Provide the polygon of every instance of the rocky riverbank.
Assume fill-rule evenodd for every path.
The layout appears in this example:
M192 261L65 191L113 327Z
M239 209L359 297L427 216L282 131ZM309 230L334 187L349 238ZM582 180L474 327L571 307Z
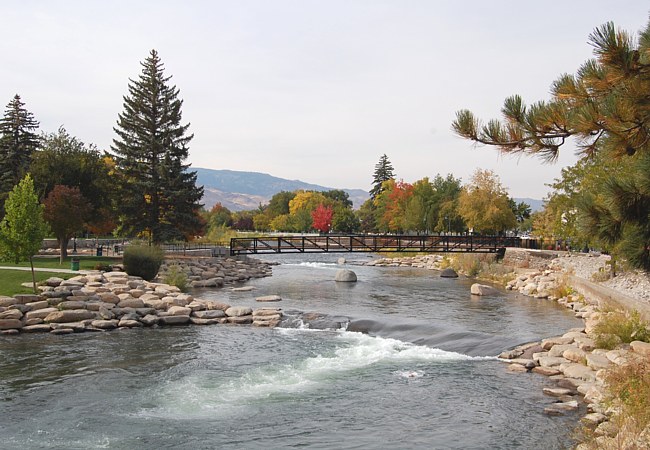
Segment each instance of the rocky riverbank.
M22 294L9 297L0 297L0 333L6 335L23 333L48 332L55 334L66 334L84 331L104 331L122 328L179 325L248 324L264 327L275 327L283 317L280 308L261 308L239 307L215 301L203 300L181 292L179 288L158 282L148 282L119 271L106 272L88 272L67 280L53 277L41 284L39 295ZM221 286L258 277L271 275L270 265L250 259L244 261L225 258L184 260L170 263L179 265L187 273L193 285L203 287Z
M546 414L559 415L582 408L586 411L581 420L582 424L593 432L594 440L588 444L580 444L577 448L647 448L650 441L650 427L636 434L618 432L622 427L611 422L619 410L616 404L606 402L607 389L605 380L609 370L639 361L647 361L650 356L650 344L639 341L617 346L614 350L598 349L596 345L595 327L608 313L602 309L608 305L601 304L597 298L590 298L573 291L569 283L572 276L599 283L623 293L634 301L637 306L644 307L650 300L650 281L645 274L637 272L620 273L613 277L610 259L607 255L561 254L552 252L508 251L504 262L510 265L511 279L504 287L541 301L555 301L571 310L584 321L584 327L570 330L565 334L526 344L502 353L499 358L508 363L508 370L517 373L534 373L546 376L555 383L555 387L544 388L544 393L556 399L551 405L545 408ZM444 259L440 254L414 257L375 260L369 265L396 267L414 267L439 270Z

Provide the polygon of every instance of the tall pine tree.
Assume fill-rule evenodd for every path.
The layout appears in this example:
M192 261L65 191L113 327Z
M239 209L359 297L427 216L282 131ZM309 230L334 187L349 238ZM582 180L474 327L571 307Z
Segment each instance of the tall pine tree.
M168 82L172 76L165 76L163 64L153 49L142 64L142 72L137 80L129 80L128 95L124 97L124 110L119 116L115 131L117 136L112 147L116 157L116 169L120 179L120 200L118 206L122 229L125 233L146 235L150 242L158 243L168 240L183 239L199 232L200 224L198 211L201 206L199 202L203 195L203 188L196 186L196 172L188 170L190 165L184 163L188 156L188 145L194 134L188 134L189 124L181 124L182 116L181 112L182 100L178 99L179 90Z
M8 193L23 177L27 171L34 151L39 147L39 138L35 132L38 128L39 124L34 118L32 113L26 110L20 97L17 93L7 106L3 117L0 121L0 199L2 204Z
M373 175L373 187L370 192L371 199L375 199L382 191L382 186L383 182L387 181L394 178L394 170L386 154L383 154L380 158L379 162L375 165L375 169Z

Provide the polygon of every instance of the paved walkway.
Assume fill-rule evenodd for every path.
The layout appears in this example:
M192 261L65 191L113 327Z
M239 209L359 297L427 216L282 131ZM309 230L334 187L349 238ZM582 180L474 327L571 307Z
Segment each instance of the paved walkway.
M33 271L42 272L64 273L75 274L80 274L88 272L84 270L79 271L75 271L68 269L46 268L41 268L35 267ZM26 267L4 266L0 266L0 270L12 270L31 271L31 267Z

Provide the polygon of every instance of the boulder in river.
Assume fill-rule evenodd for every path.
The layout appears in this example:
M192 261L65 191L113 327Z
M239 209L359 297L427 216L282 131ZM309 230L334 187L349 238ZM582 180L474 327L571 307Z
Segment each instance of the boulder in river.
M335 278L335 281L340 282L355 282L357 281L357 277L356 273L350 270L344 269L337 271Z
M454 269L450 268L446 268L440 273L440 277L447 278L458 278L458 274L457 273Z

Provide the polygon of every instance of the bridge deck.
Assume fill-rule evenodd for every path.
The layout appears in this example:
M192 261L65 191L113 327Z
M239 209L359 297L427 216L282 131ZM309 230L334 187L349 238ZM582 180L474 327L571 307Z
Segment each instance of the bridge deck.
M330 236L276 236L249 238L231 238L230 252L232 256L252 254L289 253L382 252L455 252L488 253L497 253L506 247L520 247L520 238L512 237L464 235L451 236L433 235L410 236L406 235L332 235Z

